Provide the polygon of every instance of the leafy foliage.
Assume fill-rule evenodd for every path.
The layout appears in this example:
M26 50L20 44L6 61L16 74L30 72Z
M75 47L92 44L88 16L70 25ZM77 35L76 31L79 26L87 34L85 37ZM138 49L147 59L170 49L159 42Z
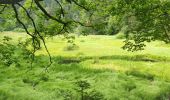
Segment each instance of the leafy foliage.
M20 67L22 62L20 62L20 59L25 59L26 62L30 60L31 52L31 51L27 49L27 46L30 44L27 42L20 42L17 46L13 44L11 44L11 42L12 38L5 36L4 35L3 41L0 45L0 59L3 64L7 66L9 66L13 64L15 64L16 67Z
M93 90L89 92L87 92L87 89L90 89L90 84L86 81L81 81L83 80L76 82L76 83L78 87L77 91L79 92L81 96L81 100L105 100L103 95L101 93L94 90Z
M54 0L53 1L45 0L41 1L45 11L53 17L50 17L42 14L40 8L39 10L35 3L30 0L28 0L22 3L26 10L30 11L30 16L35 20L38 31L45 34L44 36L48 35L53 36L58 34L62 34L66 32L70 32L71 33L75 32L79 34L104 34L111 35L116 34L120 32L124 33L126 40L123 49L127 49L128 51L132 51L143 50L145 46L145 42L155 41L156 40L160 40L169 43L170 41L169 31L170 27L170 0L130 0L132 1L126 0L110 0L104 1L97 0L94 2L90 0L67 0L63 1L59 0L60 1ZM4 11L6 11L0 19L1 27L1 31L6 30L13 30L21 27L12 19L14 14L7 14L12 10L10 6L9 9ZM29 29L33 31L33 27L31 26L31 22L29 21L27 16L21 6L16 9L21 13L19 16L24 18L23 21ZM58 22L54 21L57 19L53 18L54 17L58 18ZM69 22L67 25L62 23ZM9 20L4 20L7 19Z
M126 34L126 37L125 46L122 48L127 49L133 51L139 50L143 50L145 45L145 41L148 42L156 40L160 40L165 42L168 43L170 42L169 29L168 27L170 27L170 19L169 21L170 15L170 10L169 5L170 7L170 2L167 0L130 0L132 1L126 0L117 0L116 4L118 5L116 6L114 6L112 12L113 16L115 14L117 14L123 18L122 22L123 24L122 25L127 27L125 34Z

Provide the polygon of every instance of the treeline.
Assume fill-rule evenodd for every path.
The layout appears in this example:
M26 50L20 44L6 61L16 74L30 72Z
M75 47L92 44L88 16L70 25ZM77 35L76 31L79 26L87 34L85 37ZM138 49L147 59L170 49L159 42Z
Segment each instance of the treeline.
M118 25L120 24L118 16L114 15L111 14L111 10L114 5L115 4L113 0L105 0L107 1L96 0L95 2L92 0L79 0L78 4L83 6L77 6L68 0L61 0L58 2L62 5L57 4L55 0L44 0L44 2L42 2L42 4L48 12L49 13L54 16L64 18L64 20L74 20L78 23L70 24L67 28L65 32L67 31L68 32L80 34L105 34L112 35L118 33L121 29L122 28ZM22 1L23 6L27 8L28 12L30 7L34 8L34 11L30 11L31 15L34 19L38 27L39 31L44 33L47 34L57 34L58 32L62 27L60 24L55 21L49 19L45 16L37 9L36 10L36 5L34 5L30 6L32 0L27 0L23 2ZM0 31L24 31L24 30L21 25L19 25L14 17L14 13L11 9L13 8L8 7L4 13L0 17ZM18 8L20 15L19 15L22 20L27 26L30 30L32 30L32 26L27 17L25 13L21 7L18 7ZM62 6L63 12L61 9L61 5ZM82 23L80 25L79 21L80 22Z
M62 34L66 32L70 33L85 34L91 34L112 35L116 34L120 32L125 34L126 39L124 49L128 48L130 50L141 50L145 46L144 42L148 42L156 40L160 40L169 43L170 41L170 0L39 0L40 3L46 10L50 15L54 16L60 20L60 19L64 22L71 21L75 23L67 23L67 27L64 27L63 31L63 24L55 21L50 18L42 13L35 3L32 3L32 0L26 0L21 3L28 11L36 23L37 29L38 27L39 32L44 33L44 35L53 35ZM14 16L14 12L9 5L0 17L0 31L24 31L21 25L17 23L17 22ZM19 16L25 24L29 31L34 30L31 22L28 17L25 13L25 11L18 6L17 8L18 10Z

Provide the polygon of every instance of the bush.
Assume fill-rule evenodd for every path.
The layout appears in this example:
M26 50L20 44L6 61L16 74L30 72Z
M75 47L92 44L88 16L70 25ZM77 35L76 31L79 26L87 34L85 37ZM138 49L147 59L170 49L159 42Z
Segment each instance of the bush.
M14 50L17 48L13 45L9 44L9 41L12 39L6 36L4 36L3 41L4 42L0 44L0 58L3 64L7 66L10 66L13 62L17 62L14 60L18 60L14 57L12 57L14 54Z
M77 87L76 91L80 93L80 96L81 100L105 100L104 95L97 91L89 88L91 87L90 83L89 83L85 80L81 80L76 82Z
M62 98L65 100L75 100L73 99L74 97L72 91L71 91L67 89L68 90L60 89L59 90L59 94L64 97Z
M11 64L15 64L16 66L20 66L20 62L22 61L23 62L31 59L30 58L31 53L27 48L28 44L25 44L25 42L21 43L20 43L17 45L12 44L11 42L12 38L5 36L4 35L3 41L4 42L0 43L0 57L1 63L5 65L6 66L10 66Z
M123 33L118 33L116 36L117 39L125 39L125 34Z

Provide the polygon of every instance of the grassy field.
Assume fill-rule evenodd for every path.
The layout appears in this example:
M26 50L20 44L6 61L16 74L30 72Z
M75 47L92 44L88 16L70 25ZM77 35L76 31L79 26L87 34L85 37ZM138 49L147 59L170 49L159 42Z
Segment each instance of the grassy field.
M49 69L49 72L43 72L44 66L48 64L48 60L49 58L44 48L36 52L36 58L33 65L33 70L28 71L29 62L28 64L22 64L25 66L18 67L13 65L9 66L4 66L0 63L0 100L81 100L81 92L77 90L80 88L81 81L91 86L84 90L90 98L85 100L170 100L170 45L164 44L163 42L157 41L148 44L144 51L128 52L120 48L123 44L122 39L117 39L116 36L98 36L90 35L88 36L84 36L76 37L75 44L76 42L76 47L72 48L62 36L58 36L51 38L46 39L47 46L52 56L53 63ZM1 40L4 35L13 37L13 43L17 43L16 41L22 37L24 39L26 36L21 33L15 33L0 33Z

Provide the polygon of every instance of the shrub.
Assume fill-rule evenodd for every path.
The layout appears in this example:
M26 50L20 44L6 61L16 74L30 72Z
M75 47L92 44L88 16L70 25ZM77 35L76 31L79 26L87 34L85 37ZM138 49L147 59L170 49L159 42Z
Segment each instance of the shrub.
M116 36L117 39L125 39L125 34L123 33L118 33Z
M25 42L22 42L17 45L11 43L12 38L5 36L4 35L3 41L4 42L0 43L0 57L1 63L5 65L6 66L11 66L9 65L14 64L19 67L20 65L21 60L22 62L27 61L30 57L31 53L32 52L27 49L28 44L25 44Z
M85 100L105 100L104 95L99 92L95 90L93 90L87 94L85 94Z
M75 100L73 99L73 95L72 91L71 91L67 89L68 90L60 89L59 88L59 92L62 97L63 95L64 100Z
M105 100L104 95L103 97L103 93L102 95L101 93L97 91L92 89L93 90L90 89L91 85L85 80L81 80L76 82L77 87L76 91L80 93L80 95L81 99L79 100Z
M13 62L17 62L14 60L18 60L16 58L12 57L14 54L14 50L17 48L13 45L9 44L9 41L12 39L10 37L4 36L3 41L0 45L0 59L1 59L3 64L7 66L10 66Z

